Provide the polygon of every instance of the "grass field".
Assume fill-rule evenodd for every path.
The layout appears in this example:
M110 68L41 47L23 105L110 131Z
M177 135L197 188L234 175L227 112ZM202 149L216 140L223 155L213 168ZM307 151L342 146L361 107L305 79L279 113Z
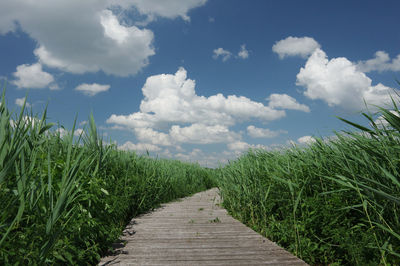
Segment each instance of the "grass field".
M210 171L197 165L162 159L152 159L146 156L139 156L132 152L119 151L115 145L106 145L98 135L92 116L88 130L78 138L73 137L74 128L65 138L51 129L52 125L46 122L46 110L41 118L36 118L23 110L16 118L7 110L3 95L0 108L0 200L1 204L0 217L0 264L27 265L62 264L80 265L96 264L102 255L121 234L124 227L131 217L155 207L162 203L216 186Z
M341 119L361 131L335 133L336 137L328 141L320 139L305 148L296 146L280 151L267 151L257 150L251 151L219 170L219 184L225 207L235 217L292 252L310 264L317 265L400 265L400 120L398 107L393 103L393 110L380 108L380 114L384 117L378 125L370 114L362 114L371 122L372 130L345 120Z
M342 120L355 127L357 131L336 133L336 137L329 140L320 139L306 147L294 146L280 151L252 150L225 166L215 170L177 161L152 158L118 150L114 144L105 144L97 132L93 117L89 119L88 129L78 138L73 135L74 129L66 136L61 136L46 120L46 110L40 119L22 109L18 115L9 113L3 92L0 108L0 201L2 205L0 212L0 264L38 265L51 264L96 264L100 258L120 235L125 225L133 216L151 209L165 202L216 186L220 187L225 207L233 216L313 265L400 265L400 118L396 115L400 112L394 102L392 110L380 108L380 115L384 116L379 125L375 123L375 116L364 114L371 124L371 130L346 120Z

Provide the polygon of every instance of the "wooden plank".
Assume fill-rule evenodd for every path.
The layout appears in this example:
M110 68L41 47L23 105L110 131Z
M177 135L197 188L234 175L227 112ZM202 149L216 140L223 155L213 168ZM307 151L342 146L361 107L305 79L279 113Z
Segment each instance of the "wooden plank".
M121 239L125 244L115 244L116 249L114 255L103 257L99 265L215 265L307 265L306 263L228 215L227 211L220 207L220 198L217 189L211 189L180 200L165 204L154 211L133 219L126 228Z

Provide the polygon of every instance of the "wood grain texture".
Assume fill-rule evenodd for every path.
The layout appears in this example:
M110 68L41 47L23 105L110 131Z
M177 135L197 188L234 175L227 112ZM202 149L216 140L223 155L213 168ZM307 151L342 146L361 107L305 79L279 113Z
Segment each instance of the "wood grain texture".
M156 210L133 219L124 231L121 242L114 244L115 254L103 258L99 265L238 265L307 265L306 263L228 215L227 211L219 206L220 202L218 190L214 188L177 201L166 204Z

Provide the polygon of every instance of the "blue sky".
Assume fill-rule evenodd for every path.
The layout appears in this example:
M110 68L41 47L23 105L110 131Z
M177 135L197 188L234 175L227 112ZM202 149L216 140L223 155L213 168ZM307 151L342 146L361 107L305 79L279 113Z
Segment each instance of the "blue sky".
M141 154L148 149L153 156L199 162L203 165L214 166L236 157L249 148L273 149L292 142L302 145L312 141L313 136L332 137L332 131L348 128L334 116L340 116L365 124L360 115L365 109L363 99L372 104L384 105L389 102L389 94L400 88L395 79L400 79L400 36L397 32L399 1L308 1L168 0L125 0L51 1L5 0L0 3L0 76L7 81L7 101L10 108L17 112L27 92L29 106L39 115L48 101L48 121L59 123L70 129L78 113L78 128L83 129L91 111L104 138L115 140L120 149L134 150Z

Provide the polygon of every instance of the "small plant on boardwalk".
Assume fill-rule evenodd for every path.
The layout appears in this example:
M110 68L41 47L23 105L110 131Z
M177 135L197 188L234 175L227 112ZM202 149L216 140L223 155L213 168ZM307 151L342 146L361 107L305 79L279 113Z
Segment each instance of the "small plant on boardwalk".
M217 217L211 220L208 221L211 223L221 223L221 220Z

